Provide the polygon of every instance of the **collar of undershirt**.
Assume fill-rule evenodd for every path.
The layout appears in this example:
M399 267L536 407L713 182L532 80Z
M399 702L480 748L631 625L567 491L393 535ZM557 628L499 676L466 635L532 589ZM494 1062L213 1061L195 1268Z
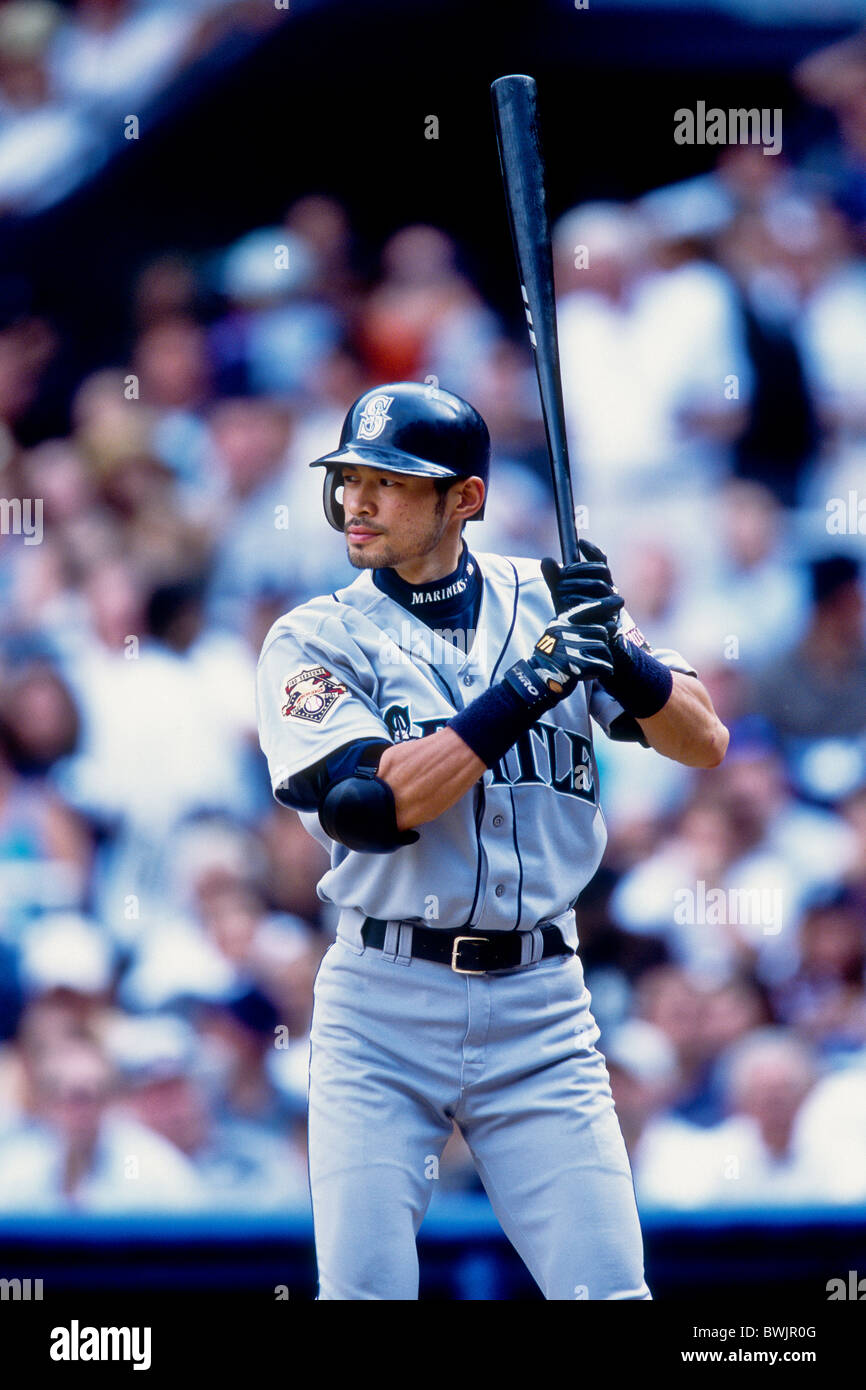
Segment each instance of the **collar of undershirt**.
M429 626L437 628L458 628L466 625L461 619L474 608L480 596L482 580L478 566L464 542L459 563L452 573L432 582L416 585L408 584L392 569L376 569L372 575L374 586Z

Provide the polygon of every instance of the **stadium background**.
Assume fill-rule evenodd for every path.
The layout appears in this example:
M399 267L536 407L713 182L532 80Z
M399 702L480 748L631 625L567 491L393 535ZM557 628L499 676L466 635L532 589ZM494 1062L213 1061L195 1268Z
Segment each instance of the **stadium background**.
M579 907L583 954L645 1223L649 1280L658 1298L790 1287L821 1297L827 1280L866 1267L866 654L861 576L866 518L866 53L854 4L771 3L530 5L420 6L213 0L84 0L68 4L0 4L0 885L0 1272L62 1287L246 1285L311 1297L314 1281L305 1168L304 1083L312 978L335 925L315 893L320 851L271 797L255 730L253 670L264 631L283 610L349 576L305 463L333 441L348 403L370 383L396 377L432 378L472 399L491 424L494 458L490 516L469 538L476 548L542 555L555 545L540 423L513 271L489 113L488 82L503 71L532 71L539 83L555 232L564 376L578 502L649 640L682 648L696 664L733 736L724 768L697 774L598 739L609 850ZM459 1142L444 1161L422 1237L422 1296L492 1300L538 1296L493 1219ZM782 151L675 144L674 111L697 104L782 110Z

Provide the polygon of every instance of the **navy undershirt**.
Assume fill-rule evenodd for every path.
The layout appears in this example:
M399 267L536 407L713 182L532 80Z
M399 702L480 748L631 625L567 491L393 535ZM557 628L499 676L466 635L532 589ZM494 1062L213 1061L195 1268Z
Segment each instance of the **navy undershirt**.
M373 582L376 587L436 632L448 634L466 653L471 646L480 611L483 583L480 571L464 542L459 564L451 574L429 583L413 585L403 580L394 569L382 569L373 571Z
M480 612L483 582L478 566L464 542L459 564L452 573L431 583L412 585L403 580L393 569L374 570L372 577L376 587L433 630L453 642L465 653L471 648ZM320 762L289 779L288 787L279 792L280 800L298 810L316 810L330 785L352 775L363 759L373 756L373 766L388 742L366 739L341 747Z

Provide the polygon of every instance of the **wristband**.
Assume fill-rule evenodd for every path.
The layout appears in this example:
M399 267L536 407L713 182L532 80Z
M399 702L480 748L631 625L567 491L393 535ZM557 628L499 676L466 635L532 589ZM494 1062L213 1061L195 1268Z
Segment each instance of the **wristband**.
M506 673L504 679L481 694L449 721L449 725L487 767L493 767L513 745L536 721L539 716L558 702L526 661L520 661Z
M599 683L622 707L625 712L639 719L648 718L660 711L668 701L673 687L673 675L670 668L653 656L624 639L612 643L613 663L613 675L600 678Z

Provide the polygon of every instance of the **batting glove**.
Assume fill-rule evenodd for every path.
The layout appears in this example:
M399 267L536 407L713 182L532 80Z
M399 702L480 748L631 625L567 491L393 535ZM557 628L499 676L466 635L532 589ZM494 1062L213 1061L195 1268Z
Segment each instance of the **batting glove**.
M550 591L556 613L560 615L568 613L574 621L583 624L602 624L607 630L608 638L611 642L619 630L619 616L625 602L614 586L606 557L602 551L586 540L580 540L579 551L586 559L563 566L549 556L541 561L542 573Z
M585 560L563 567L548 559L542 561L542 570L556 606L575 602L582 621L602 622L605 626L613 670L600 676L600 685L622 705L624 711L638 719L650 717L664 707L671 694L673 677L667 665L655 658L645 638L629 617L623 622L623 600L614 586L605 554L590 542L581 539L579 549Z
M600 624L575 624L567 613L551 621L537 642L530 659L517 663L505 673L505 679L514 691L529 705L538 705L540 709L549 709L572 693L580 682L608 676L612 673L612 660L605 627Z

